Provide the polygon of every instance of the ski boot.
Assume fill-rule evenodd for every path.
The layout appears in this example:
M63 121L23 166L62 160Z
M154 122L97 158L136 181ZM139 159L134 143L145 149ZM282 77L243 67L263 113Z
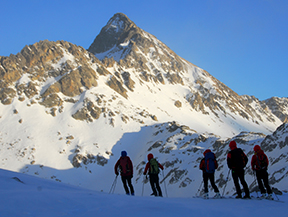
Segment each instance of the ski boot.
M219 192L218 192L214 195L213 199L214 197L216 199L221 198L221 196Z
M242 198L245 199L251 199L250 195L246 195Z
M268 194L268 197L267 195L266 199L273 200L272 194Z
M204 199L209 199L209 195L208 192L206 193L204 193L203 196Z

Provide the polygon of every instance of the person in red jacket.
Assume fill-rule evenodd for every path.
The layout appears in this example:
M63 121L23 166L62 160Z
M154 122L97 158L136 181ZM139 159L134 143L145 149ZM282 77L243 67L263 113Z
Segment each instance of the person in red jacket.
M119 174L118 169L119 169L121 174L121 178L125 191L127 195L134 195L134 189L132 184L133 170L133 166L132 162L128 156L126 151L122 151L121 153L121 157L120 158L115 165L114 170L117 177ZM127 182L130 189L130 193L127 186Z
M220 195L219 190L216 185L215 182L215 178L214 173L215 175L215 171L218 167L218 164L214 153L209 149L208 149L203 152L204 157L201 161L199 167L199 169L203 171L204 192L204 198L208 198L208 181L209 179L212 187L213 187L215 194L214 198L220 198Z
M231 169L233 179L237 194L236 198L242 198L242 192L239 183L239 179L244 189L245 193L244 199L251 199L250 194L248 186L245 180L245 173L244 169L248 161L248 159L246 155L241 148L237 148L237 145L235 141L231 141L229 144L230 150L227 156L227 160L228 168Z
M148 158L148 162L147 163L144 171L144 175L146 175L147 171L148 171L150 183L153 193L150 195L158 196L162 197L162 192L159 183L159 177L158 175L160 171L159 168L164 169L162 165L154 158L153 154L149 153L147 157ZM158 191L158 193L156 192ZM156 190L157 188L157 191Z
M258 184L260 190L262 195L261 197L264 198L272 198L272 191L269 185L267 168L268 169L269 162L268 158L264 152L260 147L259 145L255 145L254 147L254 151L255 153L252 158L251 162L251 166L253 171L256 172L256 176ZM265 194L267 189L268 196ZM267 187L266 188L266 190L265 190L264 186ZM263 187L263 182L264 184L264 185Z

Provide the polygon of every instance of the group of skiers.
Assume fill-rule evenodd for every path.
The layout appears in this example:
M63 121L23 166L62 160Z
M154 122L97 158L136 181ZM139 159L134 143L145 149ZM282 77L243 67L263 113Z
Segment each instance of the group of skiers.
M245 173L244 169L247 165L248 159L242 149L238 148L235 141L230 141L229 146L230 150L227 156L227 163L229 170L228 177L231 170L237 195L236 198L240 198L251 199L248 186L245 180ZM255 173L259 188L261 192L261 197L271 199L272 197L272 191L269 185L267 168L268 169L269 162L268 158L259 145L254 145L254 154L251 161L251 166L254 173ZM201 161L199 167L203 172L204 194L204 198L208 198L208 181L210 180L211 185L215 193L215 198L220 198L221 196L218 188L215 183L215 170L219 167L215 155L209 148L203 152L204 157ZM134 189L131 181L133 176L133 165L131 159L127 155L127 151L122 151L120 159L116 162L114 169L117 177L119 174L118 170L120 170L122 182L127 195L134 195ZM144 170L144 176L148 173L151 187L153 192L151 195L162 197L162 192L159 183L159 175L160 169L165 169L154 157L151 153L147 155L148 161ZM239 180L244 190L245 194L242 198L242 191L239 184ZM130 189L129 192L128 185Z
M126 194L134 196L134 189L131 180L133 177L133 165L131 159L127 156L127 152L122 150L121 155L121 156L114 166L114 170L117 177L119 174L118 170L120 170L121 178ZM143 172L144 175L149 174L149 179L151 187L153 192L151 195L162 197L162 191L159 182L159 177L158 175L160 171L160 167L163 171L164 168L154 157L151 153L147 155L148 161L145 167L144 174ZM128 187L129 186L130 190L130 192L128 188Z

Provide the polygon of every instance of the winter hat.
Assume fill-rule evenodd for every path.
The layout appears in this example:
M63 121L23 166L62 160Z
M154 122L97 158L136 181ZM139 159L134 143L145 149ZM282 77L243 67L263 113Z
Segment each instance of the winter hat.
M262 149L260 147L259 145L255 145L254 148L254 152L257 152Z
M122 151L121 154L122 158L123 157L127 156L127 152L126 151Z
M235 141L231 141L229 144L230 149L232 150L238 147L237 146L237 145Z
M154 157L152 153L149 153L147 157L148 158L148 162L149 161Z
M209 149L205 150L203 154L205 156L208 152L212 152L210 151L212 150Z

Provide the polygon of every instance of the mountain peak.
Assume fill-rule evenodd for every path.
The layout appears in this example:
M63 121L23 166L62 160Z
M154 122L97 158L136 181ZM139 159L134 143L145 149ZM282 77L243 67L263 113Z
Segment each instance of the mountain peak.
M115 31L121 31L125 30L126 27L129 27L135 25L125 14L121 13L116 13L108 22L106 26L108 26L108 28L116 28Z
M109 50L114 47L117 46L122 43L126 42L125 40L135 33L139 31L139 29L125 14L121 13L116 13L113 17L109 19L108 23L102 28L100 34L96 37L94 41L89 48L88 51L94 53L92 54L102 53Z

